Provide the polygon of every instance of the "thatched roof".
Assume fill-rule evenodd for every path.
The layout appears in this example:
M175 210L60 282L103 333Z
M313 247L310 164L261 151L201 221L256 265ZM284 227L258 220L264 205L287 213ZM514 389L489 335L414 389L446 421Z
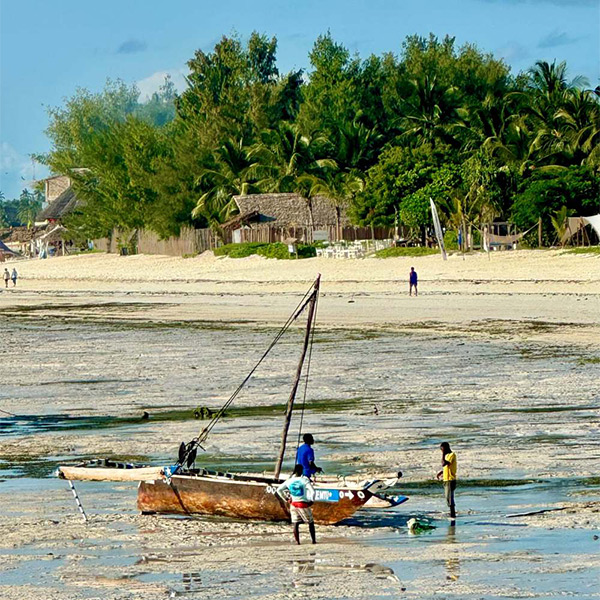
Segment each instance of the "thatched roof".
M63 192L43 210L38 215L36 219L37 221L56 220L63 218L74 210L78 202L78 200L71 185Z
M61 233L65 229L54 225L38 227L26 228L28 227L14 227L6 229L0 231L0 239L6 243L11 244L22 244L31 242L34 239L42 238L49 242L55 242L61 239Z
M221 227L224 229L230 229L228 230L236 229L243 226L253 222L260 222L260 213L257 211L253 211L246 213L241 213L236 215L222 224Z
M254 212L260 215L259 221L269 223L283 227L304 227L310 223L308 202L298 194L292 193L275 193L271 194L253 194L232 196L238 207L241 216ZM313 222L316 228L336 225L337 223L335 203L323 196L317 196L312 199ZM349 221L344 209L342 208L340 218L342 226L349 225Z
M24 226L14 227L5 229L0 232L0 237L4 242L11 243L26 243L37 237L46 231L46 227L34 227L28 228Z

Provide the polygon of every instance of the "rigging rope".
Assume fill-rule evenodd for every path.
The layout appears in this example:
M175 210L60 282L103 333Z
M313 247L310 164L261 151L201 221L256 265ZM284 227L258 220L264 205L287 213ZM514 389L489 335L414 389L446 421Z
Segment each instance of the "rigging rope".
M315 301L315 305L311 335L307 363L305 378L302 407L300 413L300 418L296 450L296 454L299 447L302 433L303 420L304 416L307 394L307 390L310 372L311 360L314 341L315 328L318 305L318 295Z
M194 449L207 439L209 434L228 408L232 403L273 348L295 320L300 316L317 292L314 288L314 283L300 301L295 309L279 331L266 350L255 365L229 398L214 416L208 424L199 434L186 445L185 453L179 458L174 471L175 472L183 465Z

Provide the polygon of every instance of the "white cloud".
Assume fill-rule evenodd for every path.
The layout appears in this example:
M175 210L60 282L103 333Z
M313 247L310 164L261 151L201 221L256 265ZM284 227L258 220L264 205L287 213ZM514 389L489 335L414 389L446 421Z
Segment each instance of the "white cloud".
M156 72L147 77L136 82L136 86L140 92L140 101L145 101L151 98L152 94L158 91L159 89L164 83L166 77L170 76L178 92L184 91L187 87L185 77L187 73L187 68L180 68L178 69L174 69L159 71Z
M529 58L530 56L530 51L526 48L517 42L512 41L503 47L496 50L494 54L504 59L510 63L519 63Z

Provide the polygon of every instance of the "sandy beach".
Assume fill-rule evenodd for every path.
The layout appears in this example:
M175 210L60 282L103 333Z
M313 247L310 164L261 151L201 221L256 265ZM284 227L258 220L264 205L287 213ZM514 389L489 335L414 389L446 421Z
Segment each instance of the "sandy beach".
M597 316L600 312L600 259L594 254L575 255L558 251L522 251L462 256L457 253L444 262L437 256L414 258L348 260L316 259L280 261L255 256L244 259L215 258L210 252L194 258L147 256L120 257L115 255L95 254L20 263L21 276L17 289L0 294L0 309L4 314L25 313L93 317L99 306L114 319L149 319L156 321L210 321L276 324L286 318L295 297L307 289L318 273L322 274L322 300L319 307L319 322L325 326L345 328L415 328L437 330L441 335L455 331L493 333L509 323L506 335L560 336L566 343L599 344ZM407 297L407 273L414 264L419 274L420 296L418 301Z
M315 259L291 261L215 258L211 253L188 259L153 256L121 257L101 254L18 262L19 286L0 292L0 324L5 352L0 371L4 384L0 399L0 421L0 526L0 596L16 598L240 598L549 598L569 596L595 599L600 571L600 488L597 441L600 430L600 256L553 251L506 252L465 256L350 260ZM286 525L140 516L135 509L135 484L80 484L78 488L91 522L83 524L65 483L51 477L56 464L95 456L159 462L172 459L180 441L193 438L200 424L192 415L196 406L219 408L318 274L323 274L315 354L305 427L315 432L317 457L328 473L369 475L401 468L405 474L400 491L411 499L393 511L360 511L350 523L318 529L319 545L292 547ZM270 470L280 434L280 404L285 401L299 349L300 331L296 329L281 346L209 441L202 462L224 468ZM458 521L446 520L440 487L433 479L439 460L437 447L442 439L450 440L459 455ZM430 520L436 527L430 534L409 535L405 523L413 516ZM409 297L407 279L411 265L420 273L419 298ZM561 510L520 517L506 515L556 508Z

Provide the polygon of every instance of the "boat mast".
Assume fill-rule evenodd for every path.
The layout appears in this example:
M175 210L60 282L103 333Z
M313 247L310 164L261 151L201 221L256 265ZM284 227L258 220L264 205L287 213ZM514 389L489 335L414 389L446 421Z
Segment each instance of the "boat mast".
M274 473L275 478L279 478L286 449L287 437L291 419L293 407L306 355L310 341L311 334L320 284L320 273L315 282L311 300L310 301L307 322L303 347L293 386L291 390L287 405L284 424L281 438L279 454Z

